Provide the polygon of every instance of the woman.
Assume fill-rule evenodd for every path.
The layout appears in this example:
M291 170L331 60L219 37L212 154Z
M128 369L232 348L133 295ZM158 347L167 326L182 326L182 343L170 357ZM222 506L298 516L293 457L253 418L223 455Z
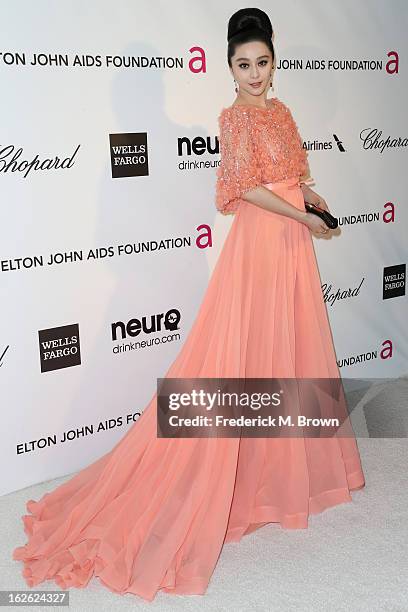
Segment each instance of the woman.
M63 588L85 586L94 575L111 590L121 594L129 592L151 601L160 588L169 593L204 594L224 543L236 540L267 522L276 522L286 528L307 528L309 515L343 502L351 501L350 491L365 486L355 439L257 438L158 438L156 432L156 393L138 420L111 451L39 500L26 503L30 514L23 517L28 543L15 549L13 558L25 561L23 575L30 587L50 579ZM219 118L221 155L221 164L217 172L216 206L223 214L236 213L196 319L181 350L165 376L171 378L198 378L339 377L328 318L323 300L310 231L326 234L327 228L319 218L305 212L304 197L326 208L325 201L299 180L306 169L306 155L289 109L277 98L267 100L266 95L275 58L271 39L272 27L266 14L256 9L244 9L231 16L228 28L228 61L239 88L234 104L222 110Z

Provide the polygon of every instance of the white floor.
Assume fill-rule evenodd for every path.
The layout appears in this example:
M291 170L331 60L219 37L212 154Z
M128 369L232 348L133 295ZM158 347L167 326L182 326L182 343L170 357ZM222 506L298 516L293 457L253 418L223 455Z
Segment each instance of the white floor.
M320 515L311 515L307 530L285 530L276 524L270 524L246 536L238 543L225 544L206 594L202 596L176 596L160 592L151 604L133 595L120 596L109 591L94 578L85 589L70 589L70 611L134 610L165 611L173 610L246 611L346 612L408 612L408 535L407 439L358 438L358 442L366 481L365 489L351 493L354 501L328 509ZM2 531L0 590L28 590L21 574L22 563L11 559L12 549L26 542L21 520L27 498L39 499L42 494L68 478L64 477L51 482L39 484L0 498L0 516ZM47 590L60 590L54 583L48 582L38 586ZM35 606L37 610L47 609Z

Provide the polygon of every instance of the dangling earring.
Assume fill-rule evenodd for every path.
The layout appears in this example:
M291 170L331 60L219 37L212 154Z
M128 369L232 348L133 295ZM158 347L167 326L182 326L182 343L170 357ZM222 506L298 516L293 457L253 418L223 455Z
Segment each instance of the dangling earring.
M234 78L235 88L235 92L238 93L238 90L237 85L235 80Z
M274 90L272 80L272 74L271 76L270 87L272 88L272 92Z

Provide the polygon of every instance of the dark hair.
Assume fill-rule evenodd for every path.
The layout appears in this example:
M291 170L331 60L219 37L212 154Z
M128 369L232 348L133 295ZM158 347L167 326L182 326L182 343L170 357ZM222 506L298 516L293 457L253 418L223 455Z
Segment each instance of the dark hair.
M249 42L256 41L264 42L268 47L272 54L272 60L274 63L275 55L272 39L273 30L271 22L267 14L263 11L257 8L246 8L236 11L230 18L228 23L227 42L228 40L227 61L231 68L231 59L235 52L238 45Z

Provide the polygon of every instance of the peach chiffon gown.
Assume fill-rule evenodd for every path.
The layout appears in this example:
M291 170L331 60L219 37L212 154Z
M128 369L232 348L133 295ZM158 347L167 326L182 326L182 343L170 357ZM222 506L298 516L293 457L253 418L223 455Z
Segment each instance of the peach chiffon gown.
M151 602L159 590L175 594L204 594L225 541L239 541L242 536L267 523L277 523L287 529L307 529L309 515L319 513L335 505L352 501L350 491L362 488L365 484L356 438L206 438L184 439L156 438L156 392L140 417L112 450L40 499L27 501L28 514L22 517L28 542L14 550L13 559L24 561L23 575L30 588L52 579L62 588L85 587L94 575L110 590L120 594L131 593ZM235 215L196 318L182 348L165 377L245 377L260 378L285 377L340 377L310 230L303 224L242 200L245 191L261 183L303 211L305 202L298 181L307 168L307 155L290 110L279 98L267 100L267 107L233 106L222 109L219 116L221 163L217 171L215 204L220 213Z

